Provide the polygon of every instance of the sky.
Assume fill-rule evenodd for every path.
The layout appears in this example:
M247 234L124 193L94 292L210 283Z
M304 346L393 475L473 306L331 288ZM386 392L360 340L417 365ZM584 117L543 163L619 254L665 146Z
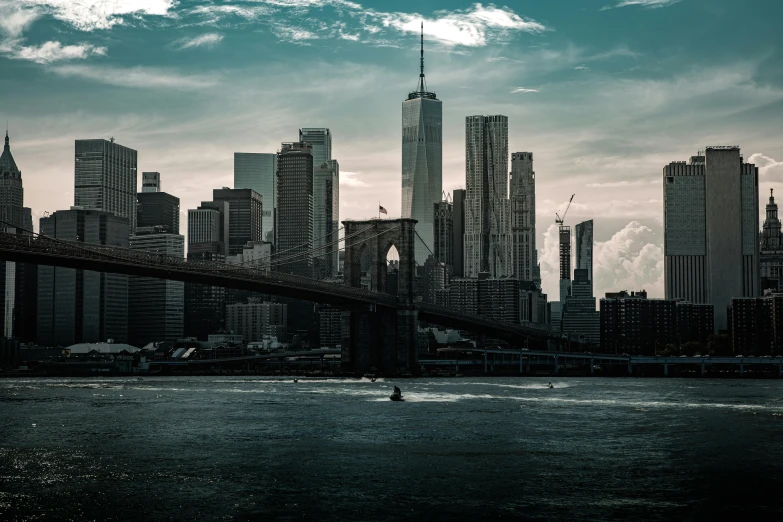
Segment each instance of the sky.
M12 151L23 176L26 204L37 217L73 205L74 139L111 138L138 151L139 171L161 171L164 190L181 198L183 230L188 210L211 198L211 189L233 185L233 152L276 152L283 141L296 141L300 127L329 127L333 135L333 157L340 162L340 219L375 217L379 200L392 216L399 215L401 178L401 103L418 82L418 25L424 21L427 86L443 103L443 187L446 192L465 186L464 120L471 114L503 114L509 117L509 149L533 152L537 186L537 237L544 289L553 298L558 295L556 213L563 210L571 194L576 194L565 224L595 220L594 273L596 296L608 291L647 289L651 296L663 297L662 168L671 161L682 161L708 145L740 145L745 159L758 165L761 215L770 188L783 189L783 1L770 0L531 0L484 4L467 1L221 0L0 0L0 119L8 121Z

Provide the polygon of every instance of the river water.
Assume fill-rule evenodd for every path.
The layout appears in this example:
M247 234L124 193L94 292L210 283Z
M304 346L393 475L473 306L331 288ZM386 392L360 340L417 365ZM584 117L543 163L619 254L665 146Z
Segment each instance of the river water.
M546 520L783 520L783 380L554 379L555 389L546 389L547 378L377 380L293 380L276 378L145 377L143 381L129 378L86 379L8 379L0 381L0 520L319 520ZM394 383L402 388L406 402L392 402L387 398Z

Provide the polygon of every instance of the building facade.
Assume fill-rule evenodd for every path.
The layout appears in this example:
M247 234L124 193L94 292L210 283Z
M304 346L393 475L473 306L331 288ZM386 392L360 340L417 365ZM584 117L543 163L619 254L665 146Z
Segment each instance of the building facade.
M67 346L78 343L106 342L110 338L119 343L128 342L128 276L58 267L38 266L38 301L37 344L45 346ZM128 247L128 220L110 212L74 208L58 211L40 220L40 233L57 239L124 248Z
M567 335L573 335L582 342L599 344L601 335L600 315L596 308L595 299L592 294L592 282L589 278L590 269L577 267L574 271L574 277L571 288L571 295L566 297L562 311L562 332Z
M442 200L442 102L438 100L435 93L427 90L424 72L423 49L423 32L422 35L420 73L416 90L409 93L407 99L402 102L402 181L401 218L412 218L417 220L416 230L424 243L416 242L415 257L418 264L423 265L433 246L433 224L432 205Z
M234 189L252 189L262 197L262 240L273 244L275 235L277 183L276 179L277 171L277 153L234 153Z
M534 281L540 285L540 273L538 269L536 242L535 187L535 173L533 169L533 154L529 152L514 152L511 157L511 168L510 189L513 265L513 277L523 281Z
M228 255L235 255L242 252L244 245L249 241L262 241L262 197L252 189L233 189L225 188L213 190L213 203L228 203Z
M132 276L129 282L129 343L140 348L152 342L175 341L184 337L184 293L185 283L178 281ZM168 226L137 227L135 235L129 237L129 246L131 250L181 258L185 255L184 237L176 233L168 232Z
M137 228L159 227L163 227L166 233L176 234L180 234L180 199L168 193L148 190L147 192L142 192L137 195Z
M481 273L488 273L491 278L510 277L513 271L511 242L510 203L508 199L508 120L505 115L466 117L466 179L464 259L466 277L477 277Z
M277 159L277 180L278 214L276 246L277 257L273 262L273 269L305 277L313 277L313 257L312 252L314 235L313 196L313 164L312 147L307 143L297 143L283 143Z
M250 302L230 304L226 306L226 323L229 330L233 333L241 335L245 343L263 341L264 337L272 337L283 338L287 322L287 306L281 303L252 300Z
M330 159L314 167L313 182L313 240L314 250L313 265L315 278L326 279L334 277L338 270L339 230L339 163L335 160Z
M454 235L454 207L451 201L447 199L438 203L434 204L433 213L434 223L433 227L434 247L433 251L436 259L441 263L449 267L449 271L453 271L454 261L454 247L453 243Z
M758 295L760 286L759 267L758 170L754 165L743 162L739 147L731 146L708 147L704 153L691 157L688 162L674 162L663 168L664 214L665 290L667 299L681 298L692 302L713 304L715 308L715 331L726 330L728 326L726 312L734 297L753 297Z
M466 192L463 188L452 191L453 219L452 246L452 252L453 268L452 273L454 277L464 277L464 246L465 224L465 202Z
M762 231L759 258L761 284L760 289L762 293L766 291L778 292L782 290L781 279L783 275L783 237L781 233L781 224L778 214L778 207L774 199L773 190L770 188L770 196L765 210L766 214Z
M593 225L593 221L589 220L577 224L575 228L576 234L576 240L575 245L576 249L575 264L575 269L582 269L586 270L586 279L589 283L589 288L585 289L584 296L594 297L593 290L593 246L594 242ZM572 291L572 296L577 294L575 287Z
M159 172L142 172L142 188L141 193L154 193L162 191L161 184L161 177ZM143 225L136 225L139 226L145 226Z
M134 234L136 226L137 176L137 151L116 143L112 140L96 139L75 140L75 206L90 210L96 210L110 212L128 221L128 235Z
M37 274L37 266L0 260L0 340L14 338L24 341L30 341L31 329L29 323L35 321L36 306L35 287L35 276L31 280L30 274ZM0 155L0 231L21 234L32 234L33 230L31 209L24 207L24 196L21 170L17 166L10 149L10 139L7 130L3 151Z

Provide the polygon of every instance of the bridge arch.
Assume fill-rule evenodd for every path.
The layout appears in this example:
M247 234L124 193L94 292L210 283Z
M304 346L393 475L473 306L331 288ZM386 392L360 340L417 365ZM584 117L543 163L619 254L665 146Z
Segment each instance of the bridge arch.
M370 251L370 266L369 271L371 291L386 293L388 289L387 282L387 256L393 245L399 256L399 266L397 296L400 303L404 305L412 304L414 300L415 265L414 248L416 219L377 219L358 221L343 221L345 232L344 284L353 287L361 286L362 267L360 262L364 251Z

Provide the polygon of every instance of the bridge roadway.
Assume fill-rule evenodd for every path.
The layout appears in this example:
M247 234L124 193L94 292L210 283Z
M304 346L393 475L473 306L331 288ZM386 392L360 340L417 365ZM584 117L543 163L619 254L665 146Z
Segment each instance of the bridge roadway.
M395 309L410 308L410 304L399 302L395 296L284 273L265 271L258 268L211 261L187 260L177 257L118 248L53 239L45 236L20 235L0 232L0 260L12 261L59 267L173 280L259 292L333 305L347 310L378 307ZM415 303L419 319L435 324L523 343L528 339L541 340L555 337L546 329L505 323L429 304Z

